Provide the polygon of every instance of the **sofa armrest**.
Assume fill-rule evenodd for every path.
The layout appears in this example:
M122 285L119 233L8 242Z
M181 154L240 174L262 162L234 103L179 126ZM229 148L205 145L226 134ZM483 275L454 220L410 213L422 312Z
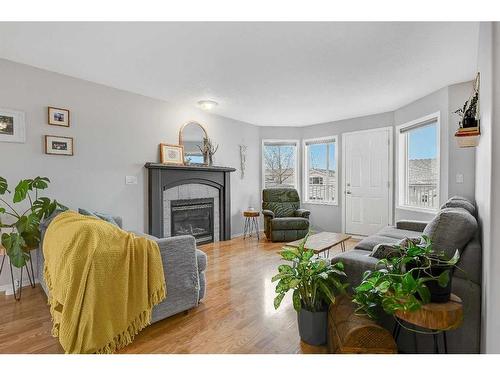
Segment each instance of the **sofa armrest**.
M165 257L168 262L173 266L178 266L191 268L195 267L197 273L196 254L196 246L195 237L188 235L183 235L181 236L154 239L158 244L162 258ZM178 270L174 269L172 270L175 272Z
M171 302L180 296L184 296L183 298L191 298L194 305L197 305L199 292L200 288L198 268L196 254L196 246L195 237L188 235L157 239L156 241L159 247L162 260L167 288L167 300Z
M423 221L405 220L401 220L396 223L396 227L397 229L414 231L419 232L423 232L428 222Z
M294 213L295 216L298 217L309 218L310 214L310 211L306 209L297 209Z
M262 214L265 216L272 218L276 217L275 216L274 212L273 212L270 210L262 210Z

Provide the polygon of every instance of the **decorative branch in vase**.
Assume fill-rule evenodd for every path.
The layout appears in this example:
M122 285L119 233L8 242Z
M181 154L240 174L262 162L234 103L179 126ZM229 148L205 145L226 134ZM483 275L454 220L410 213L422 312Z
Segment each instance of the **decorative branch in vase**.
M206 137L204 138L203 139L203 147L198 146L203 155L205 160L205 164L212 166L213 164L213 158L214 154L218 151L219 145L215 143L212 139Z

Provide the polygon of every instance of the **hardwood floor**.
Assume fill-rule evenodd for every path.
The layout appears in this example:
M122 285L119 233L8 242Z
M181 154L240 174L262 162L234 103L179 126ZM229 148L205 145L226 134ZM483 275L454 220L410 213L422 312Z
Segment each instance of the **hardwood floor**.
M207 294L198 307L186 313L182 313L151 325L137 335L133 343L119 353L325 353L327 348L310 346L301 342L299 338L296 320L296 314L291 304L291 296L287 296L278 311L273 308L274 286L270 281L281 261L278 252L283 244L267 242L264 238L258 241L254 238L244 240L240 237L233 240L200 246L208 254L207 283ZM51 336L51 320L45 296L40 287L36 286L35 290L28 287L24 288L21 302L16 302L12 296L0 295L0 353L63 353L57 339ZM347 250L355 246L356 240L349 240L346 244ZM339 245L330 254L340 251Z

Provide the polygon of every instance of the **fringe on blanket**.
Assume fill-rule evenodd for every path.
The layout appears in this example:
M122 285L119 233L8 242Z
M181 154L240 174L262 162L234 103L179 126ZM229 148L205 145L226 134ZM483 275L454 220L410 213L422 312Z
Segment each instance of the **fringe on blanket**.
M131 343L138 332L151 324L152 308L166 298L166 286L164 283L159 289L151 294L148 301L148 309L140 313L129 325L127 329L113 338L113 340L94 352L97 354L112 354ZM52 328L51 332L52 336L57 338L59 335L59 323L54 320L56 306L58 302L51 297L52 285L50 275L45 265L44 267L44 277L49 292L48 301L52 323Z

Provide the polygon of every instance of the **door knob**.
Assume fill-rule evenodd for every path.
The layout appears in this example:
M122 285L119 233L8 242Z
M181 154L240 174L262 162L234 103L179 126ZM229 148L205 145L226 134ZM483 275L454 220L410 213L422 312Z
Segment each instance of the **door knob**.
M346 191L346 194L351 194L351 191Z

